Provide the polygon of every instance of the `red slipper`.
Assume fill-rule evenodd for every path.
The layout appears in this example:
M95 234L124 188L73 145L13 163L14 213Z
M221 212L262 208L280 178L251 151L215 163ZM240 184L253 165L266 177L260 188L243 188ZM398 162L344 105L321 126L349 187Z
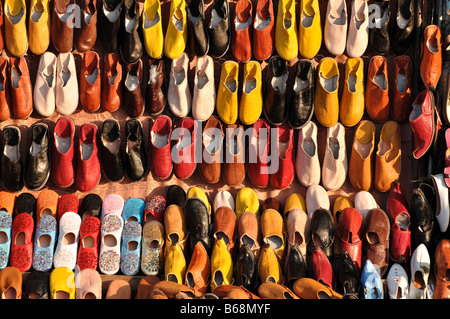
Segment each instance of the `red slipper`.
M78 214L79 203L79 199L78 198L75 194L64 194L59 198L58 202L57 211L58 217L58 221L64 213L69 212L73 212Z
M149 198L145 203L143 224L145 225L148 221L152 220L156 220L162 223L163 223L163 214L165 210L166 206L166 201L163 196L158 195L154 195Z
M83 220L80 226L80 241L78 253L77 258L77 264L80 270L87 268L92 269L97 269L98 263L98 256L100 237L101 227L101 223L99 217L89 216Z
M33 259L33 237L34 221L31 215L27 213L21 213L14 218L12 229L11 243L11 247L10 266L18 268L22 272L27 271L31 268Z

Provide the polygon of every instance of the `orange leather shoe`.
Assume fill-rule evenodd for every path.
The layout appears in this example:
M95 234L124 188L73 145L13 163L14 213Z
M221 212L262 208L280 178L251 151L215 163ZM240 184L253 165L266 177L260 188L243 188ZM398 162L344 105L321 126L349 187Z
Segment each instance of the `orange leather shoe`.
M425 28L423 42L421 45L421 53L422 59L420 63L420 72L422 80L426 88L433 90L436 86L440 78L442 71L442 52L441 31L439 27L435 25L430 25Z
M211 266L209 257L204 245L200 241L196 243L196 244L192 253L191 259L185 275L185 284L190 287L202 293L206 293L209 285L210 275L210 268Z
M382 127L376 155L375 164L374 185L377 190L381 192L386 192L390 190L392 183L398 180L400 176L401 166L401 136L400 125L393 121L387 121Z
M412 110L412 63L410 58L406 54L401 56L397 56L394 61L394 79L393 98L391 111L391 115L394 120L400 124L406 123Z
M450 288L448 274L450 266L450 240L446 239L441 240L436 248L435 257L435 270L436 278L435 289L433 295L433 299L446 299L450 298Z
M265 60L269 58L272 54L274 47L275 24L275 20L273 4L272 0L258 0L257 2L253 27L253 53L254 57L258 60Z
M283 265L284 259L285 242L284 233L284 222L281 214L277 211L273 209L266 209L262 214L260 219L260 223L263 241L265 243L270 245L277 257L279 263Z
M31 114L33 110L33 98L32 89L29 72L28 66L26 61L24 57L16 58L11 57L10 61L11 63L10 73L11 93L11 98L12 112L15 118L20 119L24 119L28 118Z
M22 274L20 270L15 267L9 266L4 268L0 272L0 299L22 299Z
M348 127L356 126L363 117L365 108L364 81L364 61L360 58L348 58L345 64L345 77L344 88L340 102L340 120L342 124Z
M93 51L89 51L84 54L82 61L81 71L79 83L80 89L80 94L79 96L80 102L84 109L89 112L93 112L97 111L100 107L101 101L101 84L100 61L99 55Z
M169 250L172 245L178 243L183 251L185 250L187 234L187 228L184 214L183 209L179 206L175 204L171 204L165 209L164 216L165 237L165 241L164 256L166 257Z
M315 106L314 110L316 118L322 126L330 127L337 123L339 115L339 100L338 96L339 84L339 72L338 65L335 59L327 57L321 59L318 68L318 73L315 96Z
M374 150L375 140L375 125L371 122L363 119L356 128L350 157L348 174L352 185L358 190L363 190L367 191L371 188L373 176L373 159L372 159Z
M251 250L257 261L260 254L260 241L259 220L254 212L245 211L239 215L238 222L238 234L239 246L240 246L246 243L250 245Z
M366 108L367 112L373 121L378 122L384 122L389 118L390 112L389 89L388 79L387 61L385 57L377 55L372 57L369 63L368 76L366 88Z
M6 58L0 57L0 121L5 121L9 119L11 115L10 89L9 74L8 65L8 61Z
M232 26L232 33L231 50L233 55L237 61L241 62L245 62L249 61L252 55L252 23L253 17L252 2L249 0L240 0L236 2L235 11L235 15L234 20Z
M301 278L296 281L293 286L293 289L296 295L298 295L302 299L342 299L342 295L333 290L327 286L311 278L305 278Z
M280 284L269 282L265 282L267 283L262 283L258 288L258 295L263 299L300 299L297 295L288 288L285 286Z
M231 255L233 256L235 245L234 241L236 229L236 223L237 219L234 211L227 207L221 207L215 211L214 216L214 222L213 237L217 240L221 238L224 238L227 248Z

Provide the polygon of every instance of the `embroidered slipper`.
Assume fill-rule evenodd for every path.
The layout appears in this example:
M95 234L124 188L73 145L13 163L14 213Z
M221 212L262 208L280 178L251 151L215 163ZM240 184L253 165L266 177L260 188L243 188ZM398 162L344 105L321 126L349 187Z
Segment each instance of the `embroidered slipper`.
M444 170L445 184L448 186L446 187L450 187L450 128L447 128L445 132L445 137L447 149L445 153L445 166Z
M77 258L77 264L80 270L87 268L93 269L97 269L98 263L98 251L100 239L100 235L101 223L99 218L93 216L89 216L81 222L80 231L80 240L78 253Z
M133 220L138 222L138 224L142 224L142 221L144 212L145 204L144 200L143 200L139 198L130 198L125 202L123 210L122 216L124 220L125 224L129 221Z
M79 202L79 201L78 197L74 194L64 194L59 198L57 206L58 221L59 221L62 215L67 212L73 212L78 214Z
M48 189L44 189L46 190L41 191L37 198L36 219L36 223L40 221L39 220L42 216L47 215L51 215L55 218L57 218L57 208L58 204L59 196L55 191Z
M121 271L124 275L133 276L139 272L140 268L141 247L142 233L142 228L141 224L133 220L126 223L123 229L122 235L121 256L121 260L120 265Z
M36 205L37 201L35 197L35 196L30 193L22 193L15 199L14 208L14 217L22 213L29 213L35 220L36 209Z
M12 217L8 212L4 211L0 211L0 238L2 238L2 242L0 245L0 269L7 267L9 261L11 241L11 237L12 225L13 221Z
M83 221L87 217L91 216L98 217L100 220L101 215L103 199L97 194L92 193L87 195L83 198L83 199L79 208L79 213Z
M79 236L80 227L81 223L81 219L79 215L73 212L67 212L61 216L59 223L59 232L57 246L55 251L54 256L53 264L55 268L62 267L66 267L72 270L76 267L77 255Z
M101 237L99 257L99 268L102 273L108 275L112 275L118 272L120 267L120 252L121 236L123 228L123 218L119 215L114 213L110 213L105 216L102 220L101 227Z
M102 204L102 209L101 220L103 220L106 215L110 214L114 214L120 216L122 215L124 205L124 201L123 197L117 194L110 194L105 197Z
M144 224L152 220L156 220L161 223L163 222L163 214L165 210L166 206L166 201L163 196L157 195L153 195L155 196L152 196L148 199L147 200L145 204L144 215L144 221L143 219Z
M44 272L48 271L52 268L53 262L53 257L57 231L57 224L56 219L50 215L46 215L41 218L37 224L36 229L36 233L34 239L34 250L33 257L32 266L36 271L40 271Z
M13 223L11 241L11 247L10 266L16 267L21 271L27 271L31 268L32 264L33 246L33 236L34 222L32 216L26 213L21 213L14 219Z
M12 216L13 214L16 197L14 194L6 191L0 191L0 210L5 211L6 211Z
M141 268L144 274L149 275L157 275L161 273L164 269L163 257L164 233L164 227L161 222L155 221L150 221L144 225L143 229L142 244L142 251Z

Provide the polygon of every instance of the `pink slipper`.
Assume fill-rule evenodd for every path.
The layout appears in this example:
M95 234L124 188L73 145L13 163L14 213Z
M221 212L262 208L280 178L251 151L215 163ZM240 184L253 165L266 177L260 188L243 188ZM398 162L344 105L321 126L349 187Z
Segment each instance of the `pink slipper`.
M102 204L102 212L101 219L102 221L104 217L109 214L115 214L121 216L122 214L123 209L124 205L124 201L123 197L117 194L110 194L105 197Z

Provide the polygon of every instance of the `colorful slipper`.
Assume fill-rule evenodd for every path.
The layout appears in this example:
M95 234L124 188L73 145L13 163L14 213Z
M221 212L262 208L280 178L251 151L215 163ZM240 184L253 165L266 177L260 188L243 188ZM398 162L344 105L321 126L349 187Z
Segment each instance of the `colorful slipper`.
M6 191L0 191L0 210L2 211L6 211L12 216L13 214L16 197L14 194Z
M108 275L112 275L118 272L120 267L120 258L121 236L123 228L123 219L121 216L114 213L109 213L102 219L101 228L101 239L99 257L99 268L102 273Z
M93 216L89 216L81 222L80 231L80 240L78 253L77 258L77 264L80 270L87 268L93 269L97 269L98 263L98 251L100 239L100 233L101 223L99 218Z
M142 251L141 268L144 274L149 275L158 275L163 271L164 267L163 260L164 230L164 226L160 222L156 221L151 221L144 225L143 229L142 244Z
M14 219L13 223L11 239L11 247L10 266L18 268L21 272L26 271L30 269L32 265L33 245L33 238L34 222L32 216L26 213L21 213Z
M12 217L8 212L4 211L0 211L0 237L3 238L2 242L0 245L0 269L4 268L8 265L10 253L11 239L12 225L13 221Z
M34 250L33 257L32 266L36 271L40 271L44 272L48 271L52 268L53 264L53 257L57 231L57 224L56 219L50 215L46 215L41 218L37 224L36 229L36 233L34 239Z
M59 223L59 232L57 246L55 251L54 256L53 264L55 268L62 267L66 267L72 270L76 267L77 255L79 236L80 227L81 223L81 219L79 215L73 212L67 212L61 216Z
M166 201L163 196L157 195L153 195L155 196L152 196L148 199L147 200L145 204L144 214L144 218L143 222L144 224L151 220L156 220L161 223L163 222L163 214L165 210L166 206Z
M37 199L30 193L22 193L15 199L14 208L14 217L20 214L21 213L28 213L34 218L35 218L36 208Z
M450 187L450 128L447 128L445 132L445 137L447 149L445 153L445 161L444 176L445 184L448 186L446 187Z
M142 234L142 228L141 224L133 220L126 223L123 229L122 236L121 255L121 259L120 266L121 270L124 275L132 276L137 274L140 269L141 246Z
M57 208L58 204L59 196L55 191L48 189L44 189L46 190L41 191L37 198L36 219L36 224L42 216L47 215L51 215L55 218L57 218Z
M79 201L78 197L74 194L64 194L59 198L57 207L58 221L59 221L62 215L67 212L73 212L78 214L79 202Z
M114 214L120 216L122 215L124 205L124 201L123 197L117 194L110 194L105 197L102 204L102 210L101 219L103 220L106 215L110 214Z
M143 215L144 213L145 203L142 199L138 198L130 198L125 202L122 215L123 218L125 223L132 220L136 221L140 224L142 224Z
M103 199L97 194L92 193L87 195L83 198L83 199L79 208L79 213L83 221L86 217L92 216L96 217L100 219L101 215Z

